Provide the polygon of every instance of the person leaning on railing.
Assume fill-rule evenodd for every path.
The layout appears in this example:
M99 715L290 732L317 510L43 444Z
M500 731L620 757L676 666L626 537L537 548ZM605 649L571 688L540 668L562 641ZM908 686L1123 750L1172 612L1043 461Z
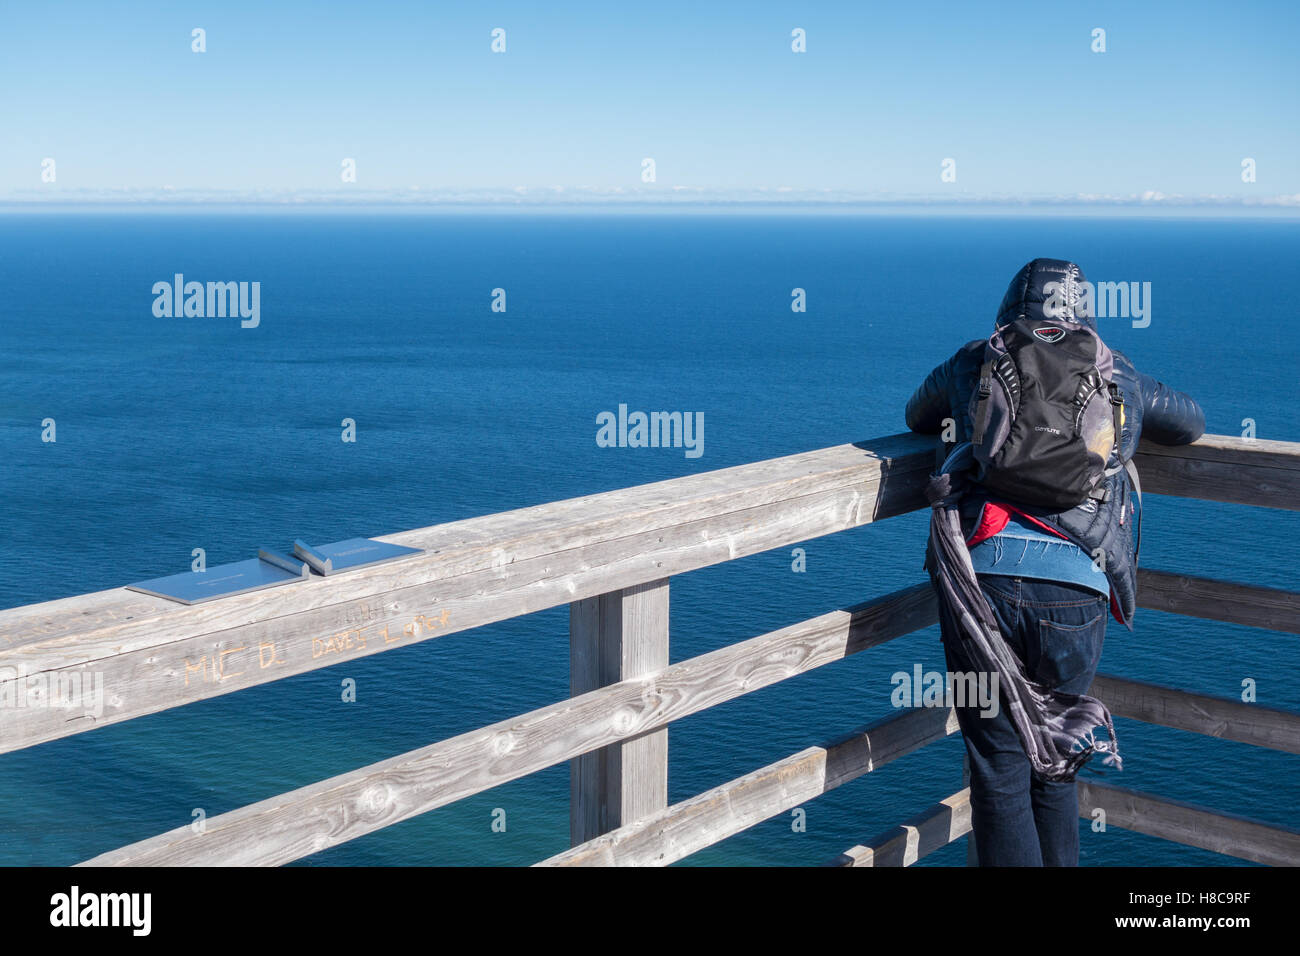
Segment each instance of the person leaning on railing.
M1105 634L1107 604L1117 620L1131 630L1136 601L1136 578L1140 523L1140 495L1126 472L1120 471L1121 493L1059 513L1047 513L996 500L976 484L960 501L961 525L980 586L1007 642L1023 664L1025 677L1064 694L1085 694L1096 674ZM970 763L972 827L980 865L1077 865L1080 845L1075 781L1051 782L1037 778L1003 702L993 717L980 715L978 702L956 708ZM1112 380L1121 390L1124 414L1118 456L1129 463L1142 437L1167 445L1188 444L1205 433L1204 413L1196 401L1140 372L1124 354L1115 350ZM915 432L940 435L949 424L950 447L971 438L974 429L968 412L984 358L985 339L970 342L931 373L906 404L906 423ZM1061 288L1072 315L1077 298L1070 292L1086 282L1075 263L1037 258L1023 267L1011 281L996 318L997 327L1019 320L1060 320ZM949 671L963 674L975 670L963 651L956 621L940 599L940 627ZM1085 308L1074 318L1096 331L1095 321ZM933 562L926 562L934 582ZM1043 308L1051 300L1051 316Z

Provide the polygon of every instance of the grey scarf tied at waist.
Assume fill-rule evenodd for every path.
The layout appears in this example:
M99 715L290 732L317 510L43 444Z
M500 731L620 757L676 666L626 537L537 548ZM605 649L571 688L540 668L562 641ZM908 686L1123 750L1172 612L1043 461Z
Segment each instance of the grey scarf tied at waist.
M1106 706L1094 697L1058 692L1025 677L1024 666L1001 633L1000 626L979 585L961 527L958 504L969 483L968 470L973 460L970 442L963 442L950 454L939 473L932 476L925 492L932 508L931 532L932 562L939 595L957 622L962 646L970 663L984 673L996 674L1013 725L1029 759L1035 776L1048 781L1070 781L1095 752L1105 754L1103 763L1122 770L1111 716ZM1104 726L1110 741L1098 741L1093 731Z

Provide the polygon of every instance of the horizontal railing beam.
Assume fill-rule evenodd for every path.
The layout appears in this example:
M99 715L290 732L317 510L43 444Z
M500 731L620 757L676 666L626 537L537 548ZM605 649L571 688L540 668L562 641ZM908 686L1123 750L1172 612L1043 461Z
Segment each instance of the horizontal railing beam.
M1287 510L1300 510L1300 443L1250 439L1219 435L1205 435L1194 444L1179 446L1165 446L1143 439L1135 459L1144 492Z
M965 788L861 845L850 848L830 862L831 866L858 867L907 867L971 832L970 788Z
M1140 569L1138 583L1141 606L1145 608L1275 631L1300 634L1300 592L1296 592L1145 569Z
M922 485L933 463L933 439L915 434L853 444L385 537L386 541L425 549L427 554L331 577L188 607L123 589L0 612L0 684L6 676L102 682L104 707L98 715L44 705L0 708L0 753L417 642L637 585L858 526L922 506Z
M1163 726L1294 754L1300 754L1300 714L1239 701L1192 693L1157 684L1142 682L1098 673L1088 693L1101 699L1115 715Z
M667 865L803 803L959 730L953 709L920 708L880 720L825 746L812 747L550 858L537 865L556 866Z
M1104 824L1266 865L1293 866L1300 864L1300 831L1145 793L1109 785L1081 777L1077 780L1079 816L1096 822L1095 810L1104 810ZM907 866L971 832L969 787L873 839L840 855L830 865L845 866Z
M1080 818L1095 819L1093 811L1099 808L1105 811L1105 824L1258 863L1277 866L1300 866L1300 831L1236 815L1217 812L1203 807L1092 781L1080 779L1077 784Z

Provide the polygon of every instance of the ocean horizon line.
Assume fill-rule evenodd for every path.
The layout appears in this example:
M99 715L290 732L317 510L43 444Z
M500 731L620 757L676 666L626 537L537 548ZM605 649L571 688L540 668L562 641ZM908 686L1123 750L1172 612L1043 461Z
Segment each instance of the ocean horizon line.
M0 198L0 214L130 214L383 214L406 215L499 214L512 215L599 215L636 214L781 215L939 217L1024 217L1062 216L1081 218L1191 218L1292 221L1300 218L1300 203L1195 202L1158 200L1129 202L965 200L880 200L824 201L792 199L721 199L676 201L663 199L505 201L476 198L406 201L374 197L300 198L234 197L218 199L179 196L147 199L100 196L27 199Z

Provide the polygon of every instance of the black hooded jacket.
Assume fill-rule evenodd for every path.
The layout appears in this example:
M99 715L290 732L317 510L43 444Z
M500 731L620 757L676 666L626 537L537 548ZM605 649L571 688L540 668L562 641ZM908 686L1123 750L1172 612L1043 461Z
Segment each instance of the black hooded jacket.
M1059 529L1092 555L1104 552L1115 617L1131 629L1135 606L1138 535L1134 533L1129 504L1134 494L1126 473L1121 469L1109 479L1110 493L1101 505L1091 501L1069 511L1052 513L1007 502ZM1114 350L1113 380L1123 394L1124 420L1118 449L1120 462L1130 462L1142 435L1160 444L1177 445L1193 442L1205 432L1204 412L1194 399L1138 371L1124 354ZM943 432L945 418L955 420L956 442L969 441L973 430L968 410L983 360L986 339L969 342L943 364L934 369L906 404L906 423L911 430L934 435ZM1024 266L1011 281L995 319L997 327L1021 319L1047 319L1043 306L1054 295L1046 286L1055 282L1055 305L1064 301L1076 319L1097 331L1094 317L1077 308L1085 280L1077 264L1061 260L1036 259ZM969 537L989 496L976 489L962 504L963 528Z

